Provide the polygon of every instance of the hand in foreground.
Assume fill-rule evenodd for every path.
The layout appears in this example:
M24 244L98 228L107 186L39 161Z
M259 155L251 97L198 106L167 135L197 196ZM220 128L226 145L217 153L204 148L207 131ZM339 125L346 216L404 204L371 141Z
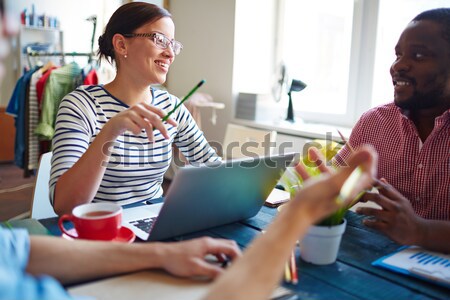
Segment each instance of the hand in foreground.
M309 176L307 172L301 164L296 166L296 170L305 181L304 187L296 194L295 198L299 203L298 205L302 206L303 214L311 218L311 222L314 223L329 215L341 207L349 205L357 195L361 191L371 186L374 181L377 167L378 156L373 148L369 146L363 146L348 159L348 166L342 167L335 173L321 163L320 155L317 150L310 151L310 159L316 163L322 173L321 177L317 177L317 180L309 180ZM343 184L354 169L359 166L362 168L363 173L361 178L353 188L349 197L340 204L334 201L338 195Z
M128 130L137 136L143 128L146 131L149 141L154 142L153 128L158 129L167 140L169 137L166 127L161 119L167 114L164 111L154 106L144 103L139 103L119 113L109 120L105 127L109 127L113 136L116 137ZM166 122L174 126L178 125L173 119L169 118Z
M364 200L376 202L382 209L365 207L358 208L356 212L371 217L362 221L366 226L380 231L396 242L402 244L410 245L415 244L419 241L424 227L422 225L423 219L416 215L411 205L410 201L401 194L384 179L377 181L377 188L380 194L374 193L368 193L364 196Z
M220 267L210 263L205 260L206 254L211 254L219 257L224 255L232 259L236 258L242 254L236 243L232 240L216 239L207 237L174 243L162 244L167 246L162 254L163 258L163 262L162 267L169 272L177 276L185 277L200 276L204 276L214 278L225 270Z
M221 276L213 284L205 299L269 299L270 294L280 281L287 261L297 240L302 239L311 224L321 219L339 207L335 200L345 180L357 166L362 166L363 176L354 189L356 193L371 184L376 169L377 155L371 147L362 147L359 151L355 153L349 161L350 167L341 168L337 172L322 175L307 181L302 189L295 194L295 198L287 203L285 209L281 210L270 225L266 229L266 233L257 237L245 251L244 256L237 261ZM301 172L305 171L300 164L297 169Z

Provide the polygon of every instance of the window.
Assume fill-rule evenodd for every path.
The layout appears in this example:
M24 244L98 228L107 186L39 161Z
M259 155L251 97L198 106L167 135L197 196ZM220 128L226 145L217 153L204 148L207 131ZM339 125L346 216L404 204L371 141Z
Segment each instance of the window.
M394 48L400 34L411 19L422 11L433 8L449 6L449 0L339 0L281 0L279 2L278 30L280 39L276 60L286 64L290 79L300 79L308 85L305 90L292 94L296 115L307 121L352 126L363 112L374 106L391 101L393 90L389 70L391 64L394 59Z
M341 76L349 73L352 30L353 0L321 0L317 1L303 0L289 0L285 2L284 17L284 29L281 60L286 64L290 79L299 79L307 84L307 88L300 93L293 95L295 106L306 112L316 112L318 107L322 113L330 113L344 114L347 108L348 76Z

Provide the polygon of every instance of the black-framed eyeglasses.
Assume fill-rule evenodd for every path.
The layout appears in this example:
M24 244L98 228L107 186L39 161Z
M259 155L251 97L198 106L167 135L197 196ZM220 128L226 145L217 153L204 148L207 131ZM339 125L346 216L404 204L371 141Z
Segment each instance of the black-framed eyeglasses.
M157 47L161 48L162 49L166 49L170 46L174 53L176 55L180 54L181 50L183 49L183 45L179 42L175 40L171 40L164 35L164 34L156 32L152 32L154 33L133 33L123 34L124 37L144 37L149 39L153 41Z

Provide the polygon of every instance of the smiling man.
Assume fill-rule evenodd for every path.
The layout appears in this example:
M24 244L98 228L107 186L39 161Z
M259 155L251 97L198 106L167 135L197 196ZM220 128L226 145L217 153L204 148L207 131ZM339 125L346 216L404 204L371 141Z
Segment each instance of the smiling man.
M378 175L385 179L380 182L380 194L367 194L364 199L378 203L383 209L363 208L357 212L373 217L363 221L367 226L380 230L397 242L404 244L415 244L438 250L449 249L450 222L450 8L442 8L422 12L411 21L401 35L395 48L395 59L390 70L394 87L394 102L374 108L363 114L353 130L349 142L353 149L365 144L372 144L379 154ZM346 146L335 157L335 164L342 166L352 150Z

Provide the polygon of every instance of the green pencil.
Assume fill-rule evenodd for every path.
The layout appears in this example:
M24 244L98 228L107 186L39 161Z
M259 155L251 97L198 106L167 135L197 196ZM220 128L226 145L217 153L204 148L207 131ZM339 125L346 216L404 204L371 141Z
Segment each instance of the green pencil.
M176 111L178 107L182 104L194 93L195 93L198 88L202 86L205 82L205 81L203 78L185 97L181 100L181 102L176 105L172 111L171 111L165 116L162 119L163 122L168 120L168 119L171 115L172 114Z

